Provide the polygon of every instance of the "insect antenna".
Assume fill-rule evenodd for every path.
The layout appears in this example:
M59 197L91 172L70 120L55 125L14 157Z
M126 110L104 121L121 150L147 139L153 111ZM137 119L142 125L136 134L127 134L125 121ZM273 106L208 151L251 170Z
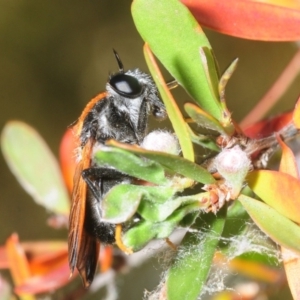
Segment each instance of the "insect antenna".
M123 64L118 54L114 48L113 50L114 54L118 64L119 68L119 72L124 73L124 69Z

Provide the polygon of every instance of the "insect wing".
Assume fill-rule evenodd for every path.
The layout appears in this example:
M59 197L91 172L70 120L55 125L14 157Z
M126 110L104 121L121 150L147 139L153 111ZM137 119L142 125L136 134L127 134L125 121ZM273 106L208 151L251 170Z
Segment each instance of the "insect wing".
M79 272L82 279L83 283L86 288L89 287L93 280L96 269L99 256L100 244L96 237L91 236L87 232L83 230L79 247L79 250L77 262L77 268Z
M88 286L92 280L96 268L99 251L99 244L94 237L90 236L85 230L84 228L86 205L87 189L87 185L82 176L82 170L90 167L90 158L93 145L93 140L89 139L82 151L82 158L76 167L74 178L74 184L72 196L72 202L69 221L69 235L68 239L69 255L69 263L72 275L76 267L77 268L84 282L85 286Z

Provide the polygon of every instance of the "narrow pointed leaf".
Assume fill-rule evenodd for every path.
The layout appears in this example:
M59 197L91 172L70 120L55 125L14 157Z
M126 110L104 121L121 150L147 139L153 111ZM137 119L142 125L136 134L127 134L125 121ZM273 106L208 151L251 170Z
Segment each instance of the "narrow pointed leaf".
M11 170L21 185L33 198L36 202L53 212L59 214L69 214L69 198L60 170L59 166L55 158L42 138L31 126L19 121L12 121L7 123L2 132L1 139L1 146L3 154Z
M247 222L250 218L249 215L243 207L239 201L234 201L234 203L228 209L226 221L222 235L222 237L226 239L230 238L234 236L238 238L239 235L244 234L245 227L247 226ZM221 243L222 246L226 248L229 244Z
M152 51L158 58L170 73L185 89L202 108L217 119L221 119L221 109L219 99L213 91L217 91L218 81L218 77L214 57L209 53L206 57L207 65L203 66L199 51L200 47L206 47L211 50L211 47L202 29L186 7L176 0L154 0L150 1L140 0L135 0L132 5L132 13L135 24L144 41L148 43ZM207 75L205 69L210 68L210 78L208 82ZM210 89L210 80L215 88Z
M205 169L198 165L193 163L190 161L174 155L168 154L161 152L151 151L147 151L141 148L135 147L127 144L121 143L113 140L107 141L107 145L117 147L129 151L133 153L147 158L156 162L160 164L164 167L176 173L177 173L201 183L212 183L216 181L211 174Z
M219 99L219 92L218 85L215 83L219 82L219 75L217 65L217 61L216 63L215 57L211 48L206 46L201 46L199 49L199 53L201 61L206 77L206 81L210 89L212 94L215 95L216 99Z
M31 274L27 257L26 258L25 252L20 243L19 244L19 239L17 234L12 234L7 240L5 245L7 258L9 262L10 269L15 285L18 285L22 283L26 280L31 276Z
M201 217L202 221L200 227L202 228L198 228L196 223L192 228L201 230L201 232L188 232L182 242L175 260L168 271L166 278L167 300L195 300L199 295L207 279L211 267L214 254L224 227L226 211L225 206L217 215L209 214Z
M221 99L222 99L222 95L226 94L225 93L225 89L229 80L232 76L237 67L238 62L238 58L232 61L232 62L222 75L220 79L218 88L219 90L219 94L221 95ZM225 105L227 103L222 103L222 105ZM224 108L227 110L227 109L226 105Z
M221 134L225 134L225 130L219 122L219 121L214 118L199 107L191 103L185 103L184 108L187 113L193 120L195 122L200 126L204 128L213 130L218 132Z
M31 277L31 274L27 257L26 258L25 252L20 243L19 244L19 239L17 234L12 234L7 240L5 244L6 252L9 264L9 267L12 278L15 285L16 286L22 285L27 280ZM20 300L35 300L36 298L30 294L25 292L25 293L20 294Z
M220 149L212 139L205 135L199 134L194 133L192 129L190 128L188 124L187 125L190 136L190 140L191 138L192 142L210 150L218 152Z
M165 104L168 115L180 144L181 149L184 157L189 160L194 161L194 151L192 143L190 139L187 127L184 119L180 110L179 109L177 104L167 86L157 65L153 55L148 45L145 43L144 49L144 53L148 67L157 86L161 96Z
M300 193L300 181L289 175L281 172L264 170L250 172L247 178L248 184L253 191L266 203L274 208L283 215L292 220L300 224L300 201L299 197Z
M256 260L250 261L246 260L240 257L237 257L232 260L229 261L229 265L230 269L235 272L236 272L240 275L244 275L248 277L268 283L277 284L278 282L281 278L282 274L281 270L277 268L277 269L272 268L264 264L265 263L254 261ZM225 262L223 263L228 263L228 262L223 261Z
M133 154L127 151L120 149L107 147L102 149L95 154L94 159L100 164L107 164L133 177L157 184L162 185L168 183L165 177L163 168L158 164L156 162L147 160L140 158Z
M265 232L269 236L276 242L281 245L300 254L300 227L273 208L262 202L246 196L240 195L238 199L240 201L251 217L261 230Z
M227 107L225 93L225 89L227 84L233 73L237 67L238 59L235 59L225 71L220 78L218 88L220 97L220 101L223 112L222 113L222 118L220 121L226 132L230 135L232 135L236 130L237 125L234 124L231 118L231 113Z

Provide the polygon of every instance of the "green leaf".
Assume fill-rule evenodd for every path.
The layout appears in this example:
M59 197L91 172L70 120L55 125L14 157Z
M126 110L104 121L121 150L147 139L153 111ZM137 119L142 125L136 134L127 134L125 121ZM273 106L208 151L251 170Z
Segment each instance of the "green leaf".
M177 156L164 153L161 152L147 151L147 153L144 153L143 156L159 163L163 166L176 173L184 176L194 180L198 182L206 184L215 182L215 180L211 174L207 170L200 166L196 164Z
M238 58L236 58L225 71L222 75L219 81L218 90L219 88L219 94L221 95L221 99L225 100L225 98L223 98L225 95L225 89L227 84L229 80L232 76L234 71L236 70L238 61ZM227 111L227 107L225 106L222 108ZM225 105L225 103L222 103L220 104Z
M120 148L131 152L135 154L140 155L161 164L161 165L169 170L173 171L173 172L184 176L194 180L201 183L207 184L216 182L211 174L204 168L190 161L177 156L161 152L154 151L150 151L123 143L118 142L113 140L107 141L107 145Z
M224 129L220 123L220 122L210 115L197 106L191 103L186 103L184 106L185 110L187 113L193 120L195 122L200 126L204 128L213 130L218 132L221 134L225 134L225 133Z
M154 239L159 238L167 238L176 228L181 220L187 215L200 209L198 205L191 204L181 208L177 210L163 222L154 222L142 220L141 222L135 225L130 229L123 235L123 243L129 248L133 249L133 251L137 251L144 247L147 243Z
M197 134L193 132L193 131L187 123L187 125L190 137L193 143L197 144L203 147L204 148L210 149L210 150L218 152L220 151L220 149L216 144L209 136L201 134Z
M149 242L156 237L157 233L152 222L148 221L141 221L140 223L135 225L134 227L130 229L124 234L122 239L124 244L129 248L133 250L133 251L137 251L141 249Z
M1 139L1 145L3 154L10 169L24 189L31 195L36 202L54 213L67 215L69 212L70 200L61 173L58 163L43 139L31 126L19 121L10 121L5 126L2 132Z
M226 239L243 234L244 230L247 225L247 221L249 221L250 217L246 210L244 208L239 201L234 201L234 202L228 209L227 216L224 228L222 235L222 237ZM225 244L221 243L223 247L224 246L228 246L228 244Z
M103 221L115 224L126 222L137 212L139 213L140 217L147 221L154 222L162 222L167 218L181 205L186 202L185 197L179 197L174 199L173 197L176 192L176 189L168 187L162 187L142 186L126 184L121 184L112 188L101 202L101 206L103 213L102 217Z
M164 173L164 169L157 163L153 161L140 158L133 154L127 151L121 149L108 147L104 147L96 153L95 152L94 158L98 164L107 164L127 174L136 178L142 179L149 182L162 185L167 183L168 181L165 177Z
M165 83L162 75L157 65L152 53L147 44L146 44L144 48L144 53L148 67L156 84L165 105L168 115L180 144L181 149L183 154L183 157L189 160L194 161L194 151L192 143L189 137L189 133L185 121L179 108L171 93Z
M194 224L195 221L199 215L200 211L201 210L197 211L187 214L181 221L179 225L182 227L189 227L193 224Z
M144 195L140 205L138 211L143 218L150 221L155 222L160 222L164 220L172 214L179 206L181 211L185 211L186 207L190 205L197 207L197 210L203 209L207 209L208 204L207 200L208 196L206 192L188 196L174 197L176 190L171 188L159 187L145 187L148 193Z
M222 118L222 111L218 96L215 94L218 89L218 76L214 58L211 52L211 47L203 31L187 8L177 0L135 0L132 5L132 13L135 24L144 41L148 43L151 49L174 78L178 81L203 109L218 120ZM205 51L205 63L200 54L200 48L204 47L210 51Z
M217 84L215 84L219 82L219 76L217 63L211 47L204 46L199 48L199 53L202 64L206 77L208 85L211 91L215 96L218 100L219 98L219 90Z
M166 276L166 284L167 300L195 300L199 295L207 279L212 264L212 260L221 235L223 230L226 214L226 207L223 207L216 216L211 213L210 214L202 215L198 218L196 223L191 228L200 230L198 233L192 232L187 233L182 242L175 259Z
M233 123L231 117L231 112L228 110L225 97L225 88L228 82L231 77L237 66L238 59L235 59L231 64L225 71L223 75L221 77L219 81L219 85L218 88L220 97L220 101L222 108L223 112L222 113L222 118L220 121L225 131L230 135L232 135L235 131L235 127L236 127Z
M181 205L182 201L173 198L176 191L175 189L168 187L163 187L144 187L144 192L142 200L140 205L138 209L138 213L140 214L143 219L153 222L160 222L166 219L170 215Z
M259 228L272 238L274 241L288 249L293 250L300 253L300 227L290 220L282 215L277 211L271 207L262 202L246 196L240 195L238 199L242 204Z
M104 198L101 202L101 206L102 214L101 219L105 222L107 222L115 224L119 224L125 222L131 218L137 210L141 200L143 193L142 187L128 184L120 184L115 186L106 194Z

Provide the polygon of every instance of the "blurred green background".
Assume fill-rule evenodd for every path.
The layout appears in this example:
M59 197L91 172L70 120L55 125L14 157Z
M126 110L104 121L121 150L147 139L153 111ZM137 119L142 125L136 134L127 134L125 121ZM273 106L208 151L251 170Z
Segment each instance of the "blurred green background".
M48 1L28 0L10 1L0 0L0 124L2 128L7 121L13 119L23 120L37 129L45 139L57 157L61 137L68 125L77 119L86 103L95 95L104 89L108 74L118 70L112 51L112 47L118 51L126 69L138 67L143 70L147 70L142 51L143 42L136 31L130 13L130 0L75 1L69 2L56 0ZM277 43L255 42L224 36L207 30L208 37L215 52L221 71L225 69L235 57L240 57L239 65L227 88L227 101L234 118L239 121L265 93L291 58L296 49L293 43ZM0 245L13 232L17 232L22 240L59 239L66 239L67 231L50 229L46 224L48 214L43 208L36 205L18 184L1 156L0 161L0 180L1 184L0 205ZM148 272L141 268L142 275L132 274L122 279L122 299L141 299L144 288L153 289L159 282L157 263L152 262ZM271 112L273 114L292 108L299 94L299 75L293 85ZM175 92L176 98L183 102L188 101L188 97L179 87ZM129 285L133 280L134 288ZM161 123L162 128L168 123ZM172 79L167 74L166 79Z

